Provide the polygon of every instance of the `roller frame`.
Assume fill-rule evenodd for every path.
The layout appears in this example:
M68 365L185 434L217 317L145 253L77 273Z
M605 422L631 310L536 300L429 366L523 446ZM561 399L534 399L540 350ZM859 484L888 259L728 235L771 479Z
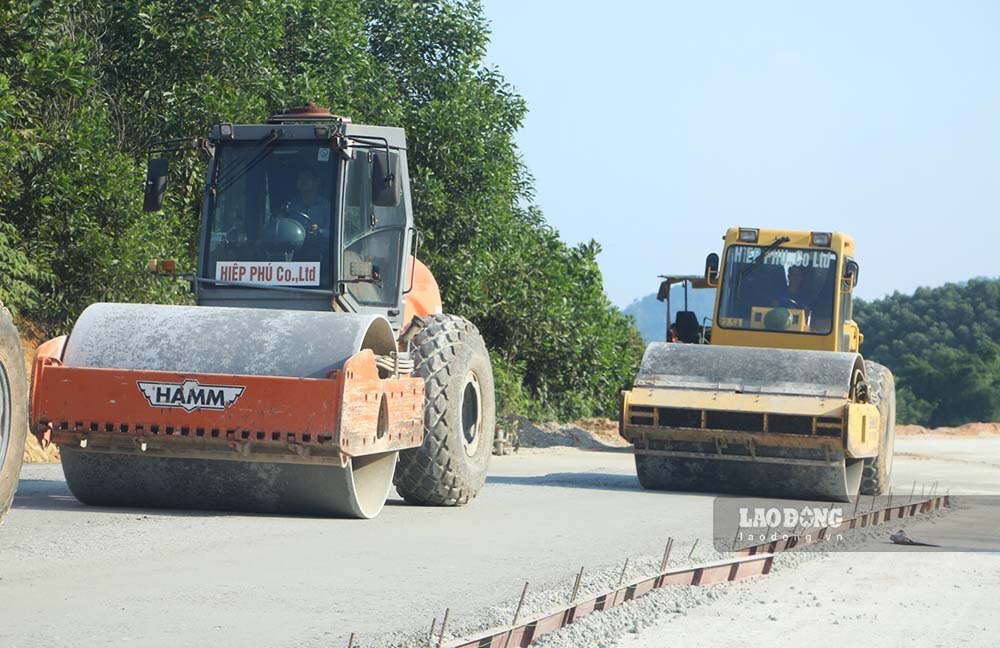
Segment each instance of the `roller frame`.
M424 380L406 375L381 379L374 355L395 351L397 342L387 319L375 315L259 309L112 304L95 304L82 313L69 338L53 339L40 347L35 360L32 394L32 428L43 444L56 441L64 450L63 468L71 491L83 502L96 505L186 508L370 518L379 513L390 491L398 450L420 446L423 438ZM168 396L180 388L180 402Z
M774 349L653 343L647 349L633 390L622 393L620 434L634 446L635 454L662 458L669 475L678 476L678 488L683 490L685 481L670 466L683 467L690 486L702 474L704 480L694 488L732 492L767 492L780 496L802 496L845 500L857 489L859 460L877 455L881 423L876 406L855 401L858 378L863 375L863 362L859 354ZM712 421L730 414L747 415L757 424L756 429L731 429L714 427ZM780 473L782 465L789 467L786 482L797 483L799 492L775 492L766 481L786 477ZM724 477L727 464L742 475L761 475L741 486ZM771 428L778 420L792 418L800 428L789 434ZM674 415L674 424L664 424Z
M90 452L188 458L332 465L345 466L349 458L418 447L423 439L423 379L414 378L379 379L373 352L364 349L345 363L344 368L323 379L66 367L55 355L65 338L57 338L40 350L35 362L32 408L33 429L42 443L70 444ZM237 385L245 389L238 401L225 410L188 412L181 409L152 410L138 385L144 382L181 384L190 379L202 385ZM379 430L380 409L385 398L385 429Z

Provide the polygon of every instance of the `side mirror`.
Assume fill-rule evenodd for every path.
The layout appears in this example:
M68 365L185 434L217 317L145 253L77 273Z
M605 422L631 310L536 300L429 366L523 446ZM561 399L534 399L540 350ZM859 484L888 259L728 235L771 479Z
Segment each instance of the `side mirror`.
M662 302L668 299L669 294L670 286L667 281L664 281L660 284L656 298L658 301Z
M375 206L382 207L396 207L400 204L401 180L399 154L383 150L374 150L372 156L371 180L372 184L372 199Z
M167 187L168 175L168 161L164 158L150 158L148 162L147 173L144 188L144 194L143 211L148 212L154 212L162 209Z
M858 282L859 272L859 266L857 262L852 259L846 261L844 268L844 276L845 284L849 285L852 288L856 286Z
M719 272L719 264L720 262L719 255L715 253L711 253L706 257L705 272L705 276L706 282L711 286L717 285Z

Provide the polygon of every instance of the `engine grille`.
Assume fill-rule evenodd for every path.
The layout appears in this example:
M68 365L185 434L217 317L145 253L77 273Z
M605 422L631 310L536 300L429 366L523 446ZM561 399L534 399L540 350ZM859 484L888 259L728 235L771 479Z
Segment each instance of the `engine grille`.
M817 416L787 414L695 409L670 407L631 406L627 415L630 425L675 428L717 430L738 432L803 436L838 437L842 436L843 420L839 417Z

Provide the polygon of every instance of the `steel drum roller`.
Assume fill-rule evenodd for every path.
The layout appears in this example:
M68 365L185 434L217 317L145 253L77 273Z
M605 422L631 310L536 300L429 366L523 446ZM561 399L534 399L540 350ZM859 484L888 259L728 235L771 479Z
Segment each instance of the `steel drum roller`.
M116 304L94 304L82 313L67 341L63 357L65 366L77 367L324 378L363 348L383 355L396 348L389 321L376 315L259 309ZM70 490L80 501L95 505L235 510L260 513L290 513L370 518L382 509L391 485L398 453L392 452L351 459L346 467L223 460L151 457L139 455L89 453L74 447L62 446L63 467Z
M855 387L864 376L864 364L860 354L835 352L742 347L653 343L648 346L636 378L635 388L663 389L677 407L684 407L683 398L677 398L678 392L787 396L816 399L834 408L855 398ZM842 451L819 460L792 446L769 449L769 456L719 456L712 434L706 430L704 444L690 444L675 456L636 453L637 473L646 488L744 493L749 492L780 497L847 501L858 492L862 473L862 460L846 458Z

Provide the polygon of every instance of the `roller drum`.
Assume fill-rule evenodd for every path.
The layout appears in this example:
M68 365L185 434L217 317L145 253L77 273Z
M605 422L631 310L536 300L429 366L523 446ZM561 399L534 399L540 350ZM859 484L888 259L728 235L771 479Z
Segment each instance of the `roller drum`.
M636 388L805 397L846 402L853 400L856 386L864 376L864 364L861 355L854 353L663 343L653 343L647 347L635 383ZM651 441L648 454L639 449L636 454L636 466L641 485L650 489L734 493L838 501L847 501L858 493L862 469L861 461L846 458L842 452L821 458L793 447L768 449L769 456L720 455L712 433L706 432L704 442L683 444Z
M782 463L723 460L708 458L679 458L646 454L636 454L635 459L638 476L643 487L647 489L712 493L749 494L768 497L847 502L858 494L863 472L863 460L840 460L825 466L804 466Z
M718 390L742 393L848 398L856 376L864 374L864 364L860 355L856 353L663 343L652 343L647 347L636 380L636 386Z
M324 378L363 348L383 355L396 347L389 321L377 316L342 313L235 308L108 304L95 304L83 312L67 341L63 358L65 366L182 372ZM390 490L397 457L395 452L350 459L345 467L295 464L90 453L76 448L62 447L63 467L70 490L79 500L92 505L202 509L369 518L380 512Z

